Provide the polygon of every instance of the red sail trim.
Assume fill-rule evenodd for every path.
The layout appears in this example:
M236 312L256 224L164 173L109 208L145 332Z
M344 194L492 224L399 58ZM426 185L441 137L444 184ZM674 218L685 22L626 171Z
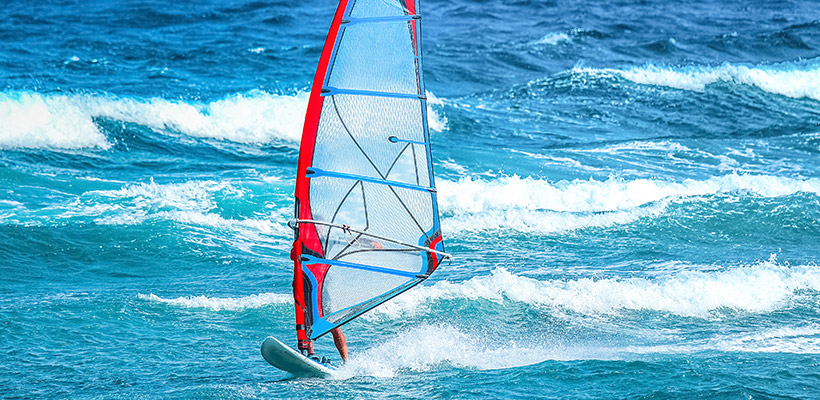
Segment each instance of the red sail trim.
M417 58L419 55L419 50L417 40L416 41L417 35L417 31L416 20L410 21L412 30L413 44L413 48L414 54ZM406 7L408 11L408 15L416 15L415 0L405 0ZM418 94L423 94L422 92Z
M435 253L430 253L431 256L433 260L433 264L431 270L430 269L431 272L437 268L437 267L440 263L439 259L439 255ZM432 241L431 242L428 247L431 249L435 250L438 243L442 242L443 238L443 237L439 235Z
M313 219L310 204L310 182L306 175L307 168L312 165L316 138L323 102L321 92L341 23L349 0L340 0L320 58L312 86L306 114L300 148L295 193L297 207L296 214L299 219ZM322 248L315 225L301 225L299 232L299 236L294 243L292 255L294 259L294 279L293 283L296 308L297 337L300 349L306 348L308 339L305 322L305 313L312 311L304 309L305 299L311 293L305 293L304 280L300 258L303 246L311 251L322 254ZM319 284L318 293L322 292L321 287L322 279L329 266L316 265L317 272L321 272L321 276L316 276ZM322 316L313 316L317 318Z

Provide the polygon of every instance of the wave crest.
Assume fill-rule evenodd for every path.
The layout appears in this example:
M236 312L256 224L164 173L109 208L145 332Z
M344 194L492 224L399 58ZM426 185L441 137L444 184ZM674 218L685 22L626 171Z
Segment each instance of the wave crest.
M748 66L725 63L718 66L693 66L679 67L648 65L624 69L576 67L571 72L578 74L607 77L616 76L640 84L662 86L691 91L704 91L707 85L719 82L726 82L755 87L766 92L793 98L809 98L820 101L820 64L788 63L773 65Z
M462 283L440 282L408 292L377 309L376 315L382 313L393 316L414 310L431 302L448 299L485 300L496 302L514 301L532 306L553 308L561 312L565 310L585 314L615 314L628 310L644 310L669 313L683 316L709 318L716 312L725 309L756 313L770 312L787 306L805 290L820 291L820 271L814 266L788 267L768 261L751 266L719 271L686 271L659 278L583 278L567 280L539 280L514 274L504 269L496 269L489 275L475 277Z
M612 178L605 181L583 180L552 182L547 180L512 176L492 180L465 178L455 181L441 180L437 182L440 208L445 216L444 223L449 231L476 231L498 229L512 229L520 231L550 233L586 227L602 227L632 222L643 217L660 215L671 200L701 196L729 194L750 195L766 197L780 197L802 192L820 195L820 178L801 179L763 175L743 175L731 174L702 180L687 179L681 182L647 179L624 180Z
M225 140L241 143L268 143L278 141L294 144L300 141L309 92L300 92L291 95L275 94L255 90L245 93L235 94L210 102L185 101L154 98L121 97L107 94L44 94L33 92L14 92L0 93L0 124L6 128L0 133L0 148L48 148L52 149L107 148L111 145L94 121L95 118L106 118L138 124L161 132L168 131L195 137ZM440 131L446 129L447 119L441 113L441 101L431 95L431 103L437 106L428 109L431 130Z

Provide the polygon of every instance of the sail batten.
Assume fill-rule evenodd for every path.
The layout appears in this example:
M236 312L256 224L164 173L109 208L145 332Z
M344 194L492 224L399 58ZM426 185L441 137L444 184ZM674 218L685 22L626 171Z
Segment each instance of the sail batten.
M310 168L308 171L308 178L313 178L326 176L358 181L362 181L389 186L398 187L421 191L434 192L437 190L432 187L427 187L400 182L357 175L350 174L331 171L326 171L316 168Z
M426 100L426 95L394 92L385 92L365 90L343 89L327 86L322 91L322 97L332 96L338 94L346 94L377 97L384 97Z
M306 265L315 264L323 264L367 271L414 278L421 273L416 273L392 269L369 265L345 262L334 260L306 257L302 256L302 264Z
M399 15L393 16L371 17L358 17L360 18L353 17L346 19L342 20L342 24L344 24L348 26L360 23L367 23L390 22L400 22L412 20L421 20L421 15L412 14L414 15Z
M446 257L441 236L427 120L426 98L421 71L420 30L421 18L414 0L341 0L325 44L311 92L302 139L296 189L295 240L292 253L294 263L294 293L297 309L297 332L301 342L318 337L424 281Z

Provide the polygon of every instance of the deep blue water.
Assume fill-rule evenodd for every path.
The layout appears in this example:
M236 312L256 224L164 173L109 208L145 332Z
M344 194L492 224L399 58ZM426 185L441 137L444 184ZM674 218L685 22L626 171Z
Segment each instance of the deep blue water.
M0 398L701 398L751 399L820 398L820 9L811 1L423 1L424 68L431 104L432 139L443 231L454 263L442 266L427 282L345 327L353 358L337 380L296 379L269 366L258 353L264 337L293 338L288 228L301 124L315 67L336 5L331 1L11 1L0 4L0 349ZM329 339L316 344L324 354L334 354Z

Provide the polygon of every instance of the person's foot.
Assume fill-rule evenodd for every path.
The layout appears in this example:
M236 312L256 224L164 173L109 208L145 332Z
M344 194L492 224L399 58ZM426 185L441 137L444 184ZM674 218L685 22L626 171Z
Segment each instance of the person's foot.
M312 360L317 362L321 362L321 361L320 357L313 353L311 353L307 355L307 359L308 358Z

